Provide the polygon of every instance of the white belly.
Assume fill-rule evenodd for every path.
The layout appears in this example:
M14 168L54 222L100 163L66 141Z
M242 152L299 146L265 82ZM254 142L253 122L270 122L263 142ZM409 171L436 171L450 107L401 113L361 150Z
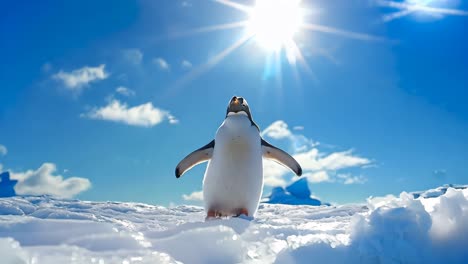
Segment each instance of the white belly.
M263 180L262 161L261 140L258 131L255 126L251 126L250 120L246 116L240 115L235 115L227 118L218 130L215 139L215 145L212 158L208 164L205 174L203 184L203 190L205 209L218 211L226 215L237 214L238 210L245 208L249 212L249 216L253 216L256 212L263 188Z

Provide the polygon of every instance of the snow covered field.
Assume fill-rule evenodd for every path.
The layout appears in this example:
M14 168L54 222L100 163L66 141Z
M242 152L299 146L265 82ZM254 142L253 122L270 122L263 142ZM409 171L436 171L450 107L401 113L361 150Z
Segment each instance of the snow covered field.
M180 206L173 208L134 203L100 202L55 199L50 197L17 197L0 199L0 263L227 263L468 263L468 189L441 188L421 193L403 193L398 197L389 196L368 199L367 204L354 204L335 206L320 206L269 204L262 204L255 219L251 221L239 218L205 221L203 209L195 206Z

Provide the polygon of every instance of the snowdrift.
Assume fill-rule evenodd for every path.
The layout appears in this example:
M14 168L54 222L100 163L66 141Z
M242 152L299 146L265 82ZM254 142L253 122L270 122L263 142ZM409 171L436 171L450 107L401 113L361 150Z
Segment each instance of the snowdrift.
M251 221L238 218L216 220L204 222L203 208L192 206L180 206L173 208L136 203L96 202L73 200L61 200L48 197L17 197L0 199L0 249L1 263L227 263L445 263L468 263L468 189L447 187L440 195L419 195L417 199L413 193L403 193L398 197L392 196L369 198L366 204L353 204L337 206L323 206L262 204L255 219Z

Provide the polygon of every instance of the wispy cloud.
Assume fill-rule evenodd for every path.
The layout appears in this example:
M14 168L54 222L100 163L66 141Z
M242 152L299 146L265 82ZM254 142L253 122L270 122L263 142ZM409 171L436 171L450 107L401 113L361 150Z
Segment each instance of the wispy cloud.
M338 152L334 152L326 154L319 151L318 144L307 138L303 135L292 132L284 121L280 120L274 122L261 133L261 135L275 140L282 139L288 139L294 146L294 151L293 156L302 166L304 174L311 182L333 182L345 184L353 184L364 183L366 180L364 176L354 176L350 174L342 173L337 173L338 171L353 168L362 168L373 163L370 159L355 155L352 150ZM264 160L264 171L265 185L272 186L285 185L287 182L285 176L289 175L289 170L278 164L268 160Z
M191 62L187 60L183 60L181 63L182 70L183 69L188 70L192 68L193 66Z
M339 183L347 185L352 184L363 184L367 182L367 178L361 175L355 176L349 173L337 173L333 171L328 171L323 170L315 172L310 172L303 175L303 177L307 177L310 182L315 183L325 182L334 183Z
M0 156L4 156L8 153L8 149L4 145L0 144Z
M345 184L362 184L366 182L367 182L367 178L361 175L355 176L352 175L348 173L349 174L337 174L336 177L337 179L342 181Z
M386 22L409 15L415 13L424 13L438 17L442 18L447 15L464 16L468 16L468 11L460 10L459 9L445 8L440 6L448 3L445 1L424 1L406 0L402 2L391 1L385 0L376 0L376 4L385 7L393 8L399 10L397 11L383 16L383 20Z
M203 192L201 191L196 191L188 195L184 194L182 196L183 199L187 201L203 201Z
M115 91L119 94L129 97L131 96L135 96L136 92L128 88L123 86L118 86L120 87L117 87Z
M162 58L158 57L153 59L153 63L158 66L161 70L168 71L170 70L170 66L168 62Z
M154 107L152 103L150 102L136 106L130 107L126 104L119 101L119 100L113 99L106 106L99 108L95 108L86 114L82 114L82 117L101 120L106 120L136 126L151 127L157 125L166 120L168 120L172 125L179 121L167 111Z
M193 4L189 1L182 1L181 4L181 6L187 8L187 7L191 7L192 5Z
M105 70L105 64L101 64L100 66L94 67L90 67L86 66L82 68L74 70L70 72L66 72L62 70L52 76L52 78L63 83L67 89L78 92L84 87L88 86L90 82L94 82L106 79L109 75Z
M302 166L304 170L338 170L353 167L359 167L370 164L371 162L369 159L360 157L353 154L353 150L349 150L341 152L335 152L328 155L324 155L323 153L319 153L319 151L317 148L313 148L308 151L296 154L295 153L295 157Z
M127 49L123 50L123 55L125 59L131 63L136 65L141 64L141 63L143 59L143 54L139 49L133 48L135 49Z
M48 62L44 63L41 67L41 69L43 73L47 73L51 71L52 69L52 64Z
M443 177L447 176L447 171L444 169L440 169L442 170L434 170L432 173L432 175L438 178L445 178Z
M178 124L179 122L179 120L175 117L174 116L169 114L168 117L169 123L172 124Z
M70 198L82 192L87 190L91 187L91 183L88 179L79 177L71 177L66 179L61 175L57 174L57 169L55 164L51 163L44 163L41 167L36 170L30 170L23 172L11 172L11 178L19 181L15 187L16 193L20 195L42 195L46 194L66 198Z

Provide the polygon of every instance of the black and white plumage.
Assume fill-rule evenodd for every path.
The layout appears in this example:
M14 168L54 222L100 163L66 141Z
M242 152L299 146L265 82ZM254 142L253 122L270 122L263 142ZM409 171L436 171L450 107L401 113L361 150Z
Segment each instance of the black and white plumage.
M227 216L243 214L253 216L257 209L262 194L263 184L263 158L272 159L289 168L299 177L302 173L301 167L295 159L284 151L272 145L261 138L259 128L253 120L247 101L243 98L234 96L230 101L228 106L225 120L218 129L214 140L186 156L177 166L175 172L177 178L197 164L208 161L203 182L203 195L205 207L208 216Z

